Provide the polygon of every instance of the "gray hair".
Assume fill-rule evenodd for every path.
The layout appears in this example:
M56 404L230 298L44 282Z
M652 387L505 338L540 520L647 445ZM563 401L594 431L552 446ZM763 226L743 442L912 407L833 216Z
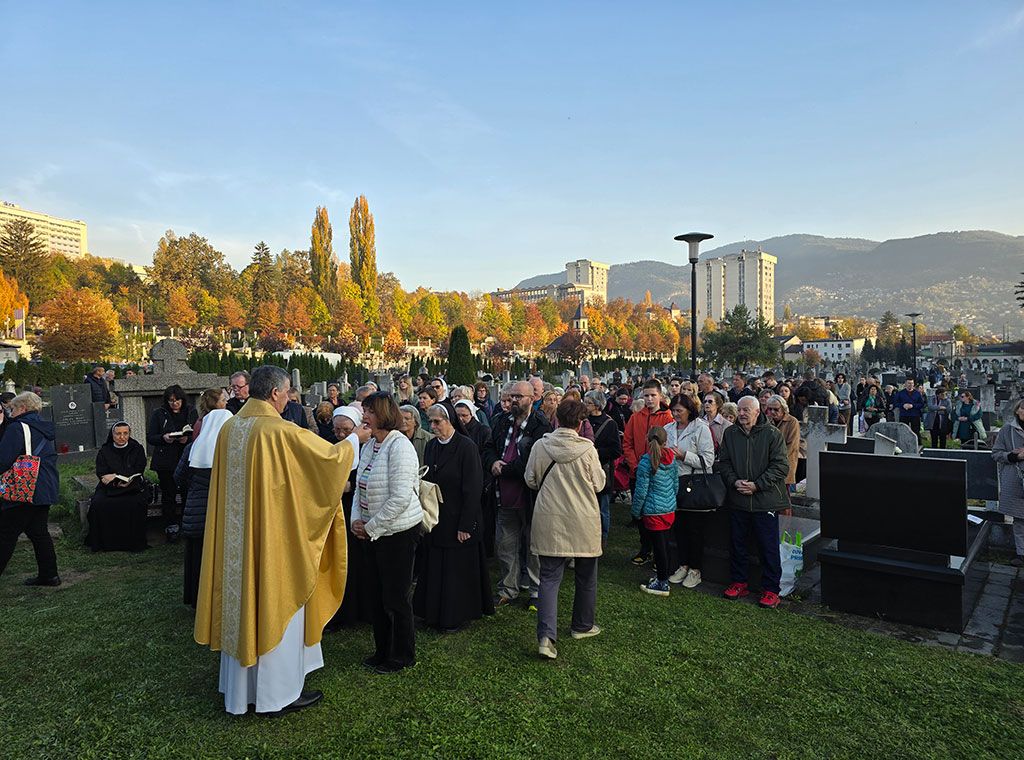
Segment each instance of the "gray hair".
M355 393L355 398L357 401L361 401L371 394L377 391L375 383L374 386L366 385L360 386Z
M231 374L229 378L229 382L234 380L239 377L244 378L247 384L249 383L251 378L249 372L244 370L240 370Z
M598 390L589 390L584 396L584 400L592 402L599 410L603 410L608 402L604 393Z
M789 408L788 403L784 397L778 394L772 394L767 400L766 404L777 404L784 411L788 412Z
M414 422L414 430L419 428L421 424L421 418L419 410L414 406L410 404L404 404L399 407L401 412L410 414Z
M250 395L256 399L269 401L274 389L284 392L290 380L290 376L283 368L272 365L263 365L254 370L249 380L250 390Z
M25 412L39 412L42 408L42 400L38 395L30 391L23 391L15 396L8 404L12 412L16 410L21 410Z

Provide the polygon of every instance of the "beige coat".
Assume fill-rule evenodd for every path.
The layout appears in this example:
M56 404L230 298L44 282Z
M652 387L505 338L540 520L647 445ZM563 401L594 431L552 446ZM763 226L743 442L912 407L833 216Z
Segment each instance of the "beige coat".
M531 552L541 556L564 557L595 557L601 555L601 523L597 493L605 487L605 477L594 444L571 429L559 428L538 440L532 449L525 473L525 482L531 488L537 490L531 532ZM544 479L544 474L553 460L555 464Z

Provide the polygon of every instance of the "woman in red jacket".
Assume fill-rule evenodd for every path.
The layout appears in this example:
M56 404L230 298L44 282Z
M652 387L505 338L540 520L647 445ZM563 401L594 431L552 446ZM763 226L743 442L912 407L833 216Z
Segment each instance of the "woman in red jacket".
M645 383L642 390L643 408L632 414L625 426L623 441L623 454L629 467L631 494L635 489L637 464L642 456L647 453L648 432L654 427L663 427L672 422L673 418L668 408L660 382L653 378ZM640 549L632 559L633 565L642 566L651 560L651 546L641 529L640 534Z

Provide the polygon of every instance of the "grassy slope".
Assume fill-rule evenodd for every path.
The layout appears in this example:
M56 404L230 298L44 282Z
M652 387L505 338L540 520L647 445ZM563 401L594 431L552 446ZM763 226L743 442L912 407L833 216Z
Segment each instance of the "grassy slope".
M88 574L82 581L56 591L25 589L19 581L34 568L28 546L21 544L10 569L0 580L0 721L5 758L378 756L509 757L901 757L1018 757L1024 722L1024 668L999 661L904 643L780 611L675 591L669 600L648 597L637 590L642 573L626 563L631 537L615 517L611 550L601 570L598 617L606 633L578 643L563 633L556 663L540 661L535 654L534 616L520 608L506 609L457 636L418 635L419 666L399 676L372 676L357 663L370 651L368 628L326 635L324 645L326 667L308 680L327 694L323 706L283 719L226 716L217 692L217 656L191 642L191 613L180 605L181 548L162 546L138 556L88 554L66 539L58 548L63 575ZM567 628L571 583L563 587L562 631Z

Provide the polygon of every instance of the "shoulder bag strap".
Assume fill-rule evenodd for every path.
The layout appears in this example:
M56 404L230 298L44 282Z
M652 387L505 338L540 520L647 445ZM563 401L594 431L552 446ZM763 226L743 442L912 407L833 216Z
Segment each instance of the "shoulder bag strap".
M29 427L26 423L21 423L22 428L24 437L25 453L26 456L32 456L31 441L31 437Z
M596 431L594 435L595 441L599 438L601 433L608 423L612 422L611 418L606 416L605 420L602 423Z
M545 470L538 486L537 493L539 494L547 477L548 474L555 465L555 461L553 458Z

